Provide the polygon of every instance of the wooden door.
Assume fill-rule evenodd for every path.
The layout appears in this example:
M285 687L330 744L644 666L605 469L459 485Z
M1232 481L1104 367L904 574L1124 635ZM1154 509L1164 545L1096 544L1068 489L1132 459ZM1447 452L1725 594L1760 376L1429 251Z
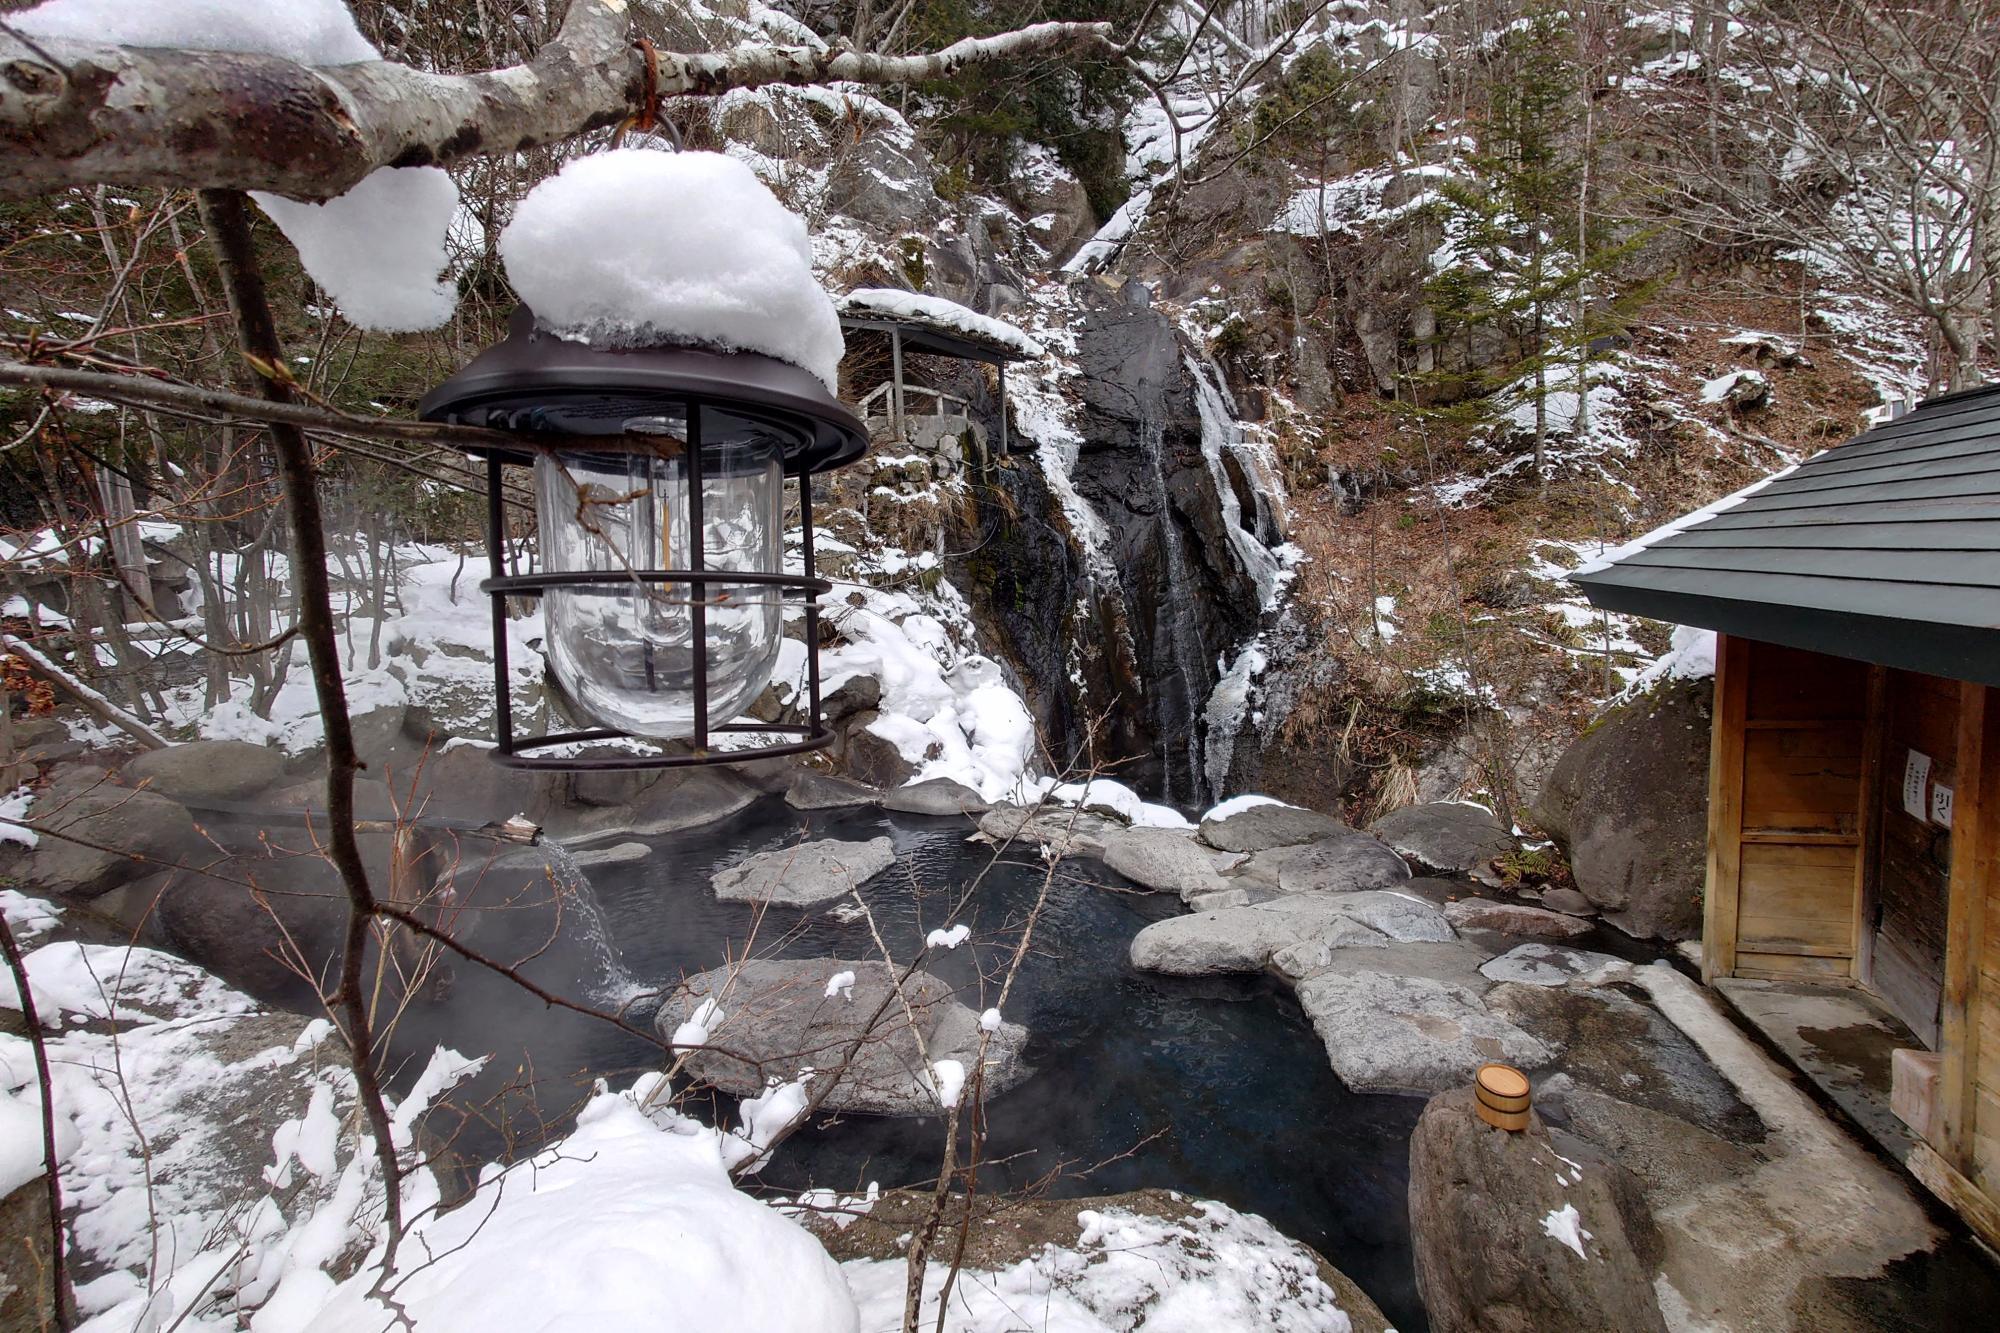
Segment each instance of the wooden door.
M1888 672L1882 726L1883 744L1879 823L1868 968L1862 978L1929 1047L1937 1049L1953 847L1952 831L1933 808L1941 789L1954 793L1960 784L1959 731L1962 686L1959 682L1893 669Z
M1857 662L1739 638L1725 638L1720 646L1711 775L1710 862L1705 927L1705 970L1710 975L1849 980L1857 950L1857 870L1863 830L1862 780L1868 667Z

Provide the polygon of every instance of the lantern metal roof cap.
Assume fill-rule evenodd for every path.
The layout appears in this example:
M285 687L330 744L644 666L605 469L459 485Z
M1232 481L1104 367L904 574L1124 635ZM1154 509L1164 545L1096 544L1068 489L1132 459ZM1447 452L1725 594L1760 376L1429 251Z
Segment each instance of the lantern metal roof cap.
M783 471L793 476L839 468L863 456L870 441L859 415L833 395L808 371L776 358L750 352L722 352L682 346L604 348L564 339L537 327L533 313L523 304L510 317L508 335L423 396L419 404L420 419L506 429L513 414L538 405L557 406L565 399L582 399L597 395L633 394L698 400L709 406L780 415L803 423L808 438L786 449ZM515 463L532 463L536 451L468 450Z

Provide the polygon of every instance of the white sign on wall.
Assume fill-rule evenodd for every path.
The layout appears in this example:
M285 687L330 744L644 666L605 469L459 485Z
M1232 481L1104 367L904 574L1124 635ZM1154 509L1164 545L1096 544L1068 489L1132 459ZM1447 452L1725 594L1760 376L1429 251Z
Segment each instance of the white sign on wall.
M1941 783L1937 783L1932 786L1930 805L1930 817L1933 822L1947 828L1951 828L1953 821L1953 789Z
M1902 804L1907 814L1921 822L1929 818L1930 812L1927 802L1927 786L1932 763L1931 757L1911 749L1907 753L1902 785Z

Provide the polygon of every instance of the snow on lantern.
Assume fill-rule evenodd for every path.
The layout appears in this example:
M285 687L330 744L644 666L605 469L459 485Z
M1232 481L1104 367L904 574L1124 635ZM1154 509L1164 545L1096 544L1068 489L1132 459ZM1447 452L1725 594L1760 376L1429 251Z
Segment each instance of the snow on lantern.
M514 768L659 768L817 750L831 740L819 716L818 596L831 588L814 573L810 476L858 459L868 444L862 421L831 393L841 348L837 315L811 274L804 228L742 165L714 154L629 149L579 159L528 195L499 244L511 281L524 299L506 337L423 398L421 416L522 434L522 447L487 449L490 577L480 585L494 599L497 760ZM548 662L560 686L599 728L523 739L515 735L509 706L505 597L543 598ZM806 708L799 724L737 720L769 682L780 655L787 598L805 608ZM501 477L508 465L532 465L541 569L507 575ZM688 752L533 756L531 750L620 737L690 740ZM784 483L795 481L803 536L803 570L784 570ZM716 733L761 734L768 742L751 748L711 749Z

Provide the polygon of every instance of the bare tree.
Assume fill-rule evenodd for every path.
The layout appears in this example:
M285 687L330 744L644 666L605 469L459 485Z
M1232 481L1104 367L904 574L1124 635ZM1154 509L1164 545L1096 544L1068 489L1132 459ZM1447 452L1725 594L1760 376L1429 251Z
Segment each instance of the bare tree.
M1932 386L1959 390L1982 382L1982 360L1993 356L2000 294L2000 44L1992 40L2000 9L1992 0L1919 0L1891 7L1852 0L1796 4L1764 0L1701 0L1697 30L1707 41L1665 85L1680 128L1708 127L1708 152L1671 151L1662 172L1665 203L1676 220L1708 238L1751 250L1791 250L1919 323L1932 339ZM1722 53L1751 78L1731 77Z

